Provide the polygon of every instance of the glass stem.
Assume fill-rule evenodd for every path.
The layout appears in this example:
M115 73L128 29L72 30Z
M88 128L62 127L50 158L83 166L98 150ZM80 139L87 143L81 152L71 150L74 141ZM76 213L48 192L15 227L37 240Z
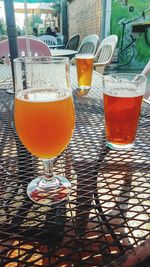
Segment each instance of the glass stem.
M44 170L45 179L49 181L51 181L53 178L53 165L54 159L42 159Z

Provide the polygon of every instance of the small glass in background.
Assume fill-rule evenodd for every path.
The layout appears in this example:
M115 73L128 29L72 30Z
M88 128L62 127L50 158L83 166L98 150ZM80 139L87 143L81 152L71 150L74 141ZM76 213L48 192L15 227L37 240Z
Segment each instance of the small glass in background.
M81 96L86 95L89 91L91 88L92 79L93 69L93 62L94 58L93 55L89 54L79 54L75 56L76 60L77 76L78 83L77 94Z
M139 74L121 73L116 74L108 75L103 77L103 86L104 104L105 122L106 140L107 138L106 145L109 147L116 150L123 150L132 148L133 146L136 135L141 107L144 93L146 88L147 78L143 75Z

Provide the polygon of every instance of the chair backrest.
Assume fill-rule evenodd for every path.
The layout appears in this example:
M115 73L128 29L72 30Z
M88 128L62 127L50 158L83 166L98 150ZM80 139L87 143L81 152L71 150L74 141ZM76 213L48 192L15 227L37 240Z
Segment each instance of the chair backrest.
M39 36L39 39L48 45L48 46L53 45L57 45L57 38L55 36L49 35L41 35L43 36Z
M64 43L64 36L61 34L60 33L56 33L56 36L57 42L60 46L61 45Z
M82 41L78 50L78 53L86 53L90 54L95 55L99 41L99 39L98 35L94 34L90 35L89 35L85 37Z
M6 40L8 38L7 35L0 35L0 41Z
M28 44L27 42L29 42L30 54L30 56L50 56L51 54L49 47L44 43L39 40L33 38L27 37L17 37L18 45L18 50L19 56L28 56L27 48ZM9 48L8 40L5 40L0 42L0 58L2 57L9 58L10 55Z
M111 35L106 37L105 37L100 44L94 59L96 63L94 63L94 67L96 67L96 71L97 71L102 74L103 74L105 67L110 64L113 58L116 46L117 46L118 38L116 35Z
M81 37L77 34L75 35L74 35L69 39L68 43L67 43L65 48L68 49L73 50L77 50L80 38Z

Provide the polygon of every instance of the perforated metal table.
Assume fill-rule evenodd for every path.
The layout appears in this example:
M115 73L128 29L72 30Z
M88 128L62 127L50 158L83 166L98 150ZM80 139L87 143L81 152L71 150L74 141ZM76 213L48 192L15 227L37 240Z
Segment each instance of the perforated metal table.
M43 173L42 164L39 160L31 156L21 144L15 131L13 120L13 95L7 94L5 90L0 90L0 266L9 267L35 267L42 266L47 267L94 266L133 266L150 255L150 154L150 104L143 103L135 147L131 150L123 152L118 152L110 150L105 147L105 139L103 106L101 88L101 78L94 73L92 89L87 96L79 97L73 92L76 111L76 128L68 149L58 157L55 163L54 170L58 175L62 173L68 177L72 184L72 191L68 201L51 207L41 206L32 203L28 198L26 192L27 183L35 176ZM71 73L73 89L76 87L76 73L73 67Z

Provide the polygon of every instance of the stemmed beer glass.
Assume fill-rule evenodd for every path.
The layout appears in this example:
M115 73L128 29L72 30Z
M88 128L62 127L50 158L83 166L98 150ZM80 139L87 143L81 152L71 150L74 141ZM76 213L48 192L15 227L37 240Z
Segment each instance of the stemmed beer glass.
M14 60L15 80L15 107L14 112L16 129L20 139L23 144L33 155L42 159L44 170L44 176L35 178L31 181L27 188L27 193L30 199L37 203L41 204L50 205L61 201L67 198L71 188L71 184L65 177L58 175L53 175L52 171L54 158L58 156L68 145L73 134L75 119L74 107L70 85L69 68L69 58L39 57L35 57L33 58L18 58Z

